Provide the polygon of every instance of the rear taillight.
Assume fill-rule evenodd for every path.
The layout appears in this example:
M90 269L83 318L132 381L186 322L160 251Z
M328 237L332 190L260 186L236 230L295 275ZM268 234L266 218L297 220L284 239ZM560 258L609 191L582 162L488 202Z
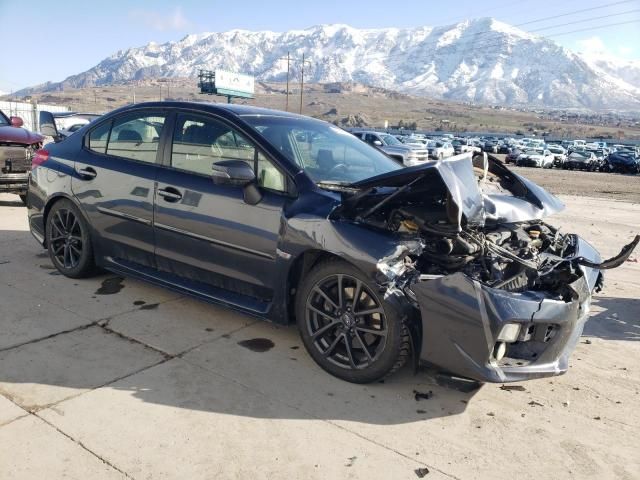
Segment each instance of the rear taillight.
M41 165L47 161L49 157L49 153L47 150L43 149L38 149L40 150L37 150L32 158L32 168L34 168Z

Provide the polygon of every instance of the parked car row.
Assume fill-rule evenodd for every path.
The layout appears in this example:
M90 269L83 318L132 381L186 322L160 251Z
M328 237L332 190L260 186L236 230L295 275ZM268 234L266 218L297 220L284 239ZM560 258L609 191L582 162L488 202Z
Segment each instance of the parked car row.
M408 135L392 135L386 132L372 131L352 131L355 135L400 161L406 166L412 166L428 160L440 160L467 152L483 152L506 155L505 163L520 166L577 170L630 173L640 173L640 148L618 144L609 146L605 141L588 143L581 139L550 143L540 138L520 138L487 136L483 137L457 136L450 134L431 136L415 133Z

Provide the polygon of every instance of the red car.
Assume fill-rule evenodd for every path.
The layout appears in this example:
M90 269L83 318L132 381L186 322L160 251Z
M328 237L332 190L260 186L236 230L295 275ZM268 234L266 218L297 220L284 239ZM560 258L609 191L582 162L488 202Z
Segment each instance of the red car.
M31 167L31 159L36 150L41 148L44 137L22 128L23 122L19 117L8 117L0 110L0 192L17 193L25 204L28 187L28 178Z

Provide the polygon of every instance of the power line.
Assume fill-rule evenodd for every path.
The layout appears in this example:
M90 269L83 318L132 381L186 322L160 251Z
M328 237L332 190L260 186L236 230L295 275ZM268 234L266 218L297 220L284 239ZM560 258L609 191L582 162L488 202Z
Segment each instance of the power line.
M469 39L459 48L466 53L496 46L502 45L502 42L495 42L491 40L487 43L478 42L477 36L494 32L494 30L487 30L472 34L473 38ZM630 21L612 23L601 25L595 25L588 28L553 34L545 35L538 35L539 38L544 39L592 30L621 25L636 23L640 20L635 19ZM573 22L568 22L540 28L527 33L542 31L585 22L590 21L594 21L623 14L612 14L604 16L594 17ZM399 58L407 56L406 52L386 55L383 53L378 53L366 55L358 55L358 60L369 59L374 59L387 60L395 58ZM424 49L436 46L440 42L440 38L430 42L419 45ZM639 9L623 13L631 13L640 11Z
M553 16L539 18L522 23L513 25L513 27L517 27L540 22L552 19L559 18L586 12L633 2L637 2L639 0L623 0L588 8L576 10ZM467 52L499 45L501 43L477 44L479 37L493 33L493 29L487 29L473 34L473 38L468 40L462 47ZM598 20L612 16L623 14L618 14L612 14L604 16L593 17L574 22L568 22L545 27L541 27L526 33L537 32L574 24ZM423 48L436 47L441 38L439 38L429 43L424 43L420 46ZM360 60L369 58L378 59L382 54L371 54L358 56ZM407 53L386 55L384 59L403 57ZM544 38L547 37L560 36L555 34L554 35L540 36ZM476 44L468 49L466 47L473 43ZM597 29L603 27L593 27ZM633 11L625 13L632 13ZM616 24L608 26L615 26Z
M592 26L590 27L579 29L558 33L550 34L549 35L539 36L540 39L545 40L555 37L560 36L576 33L590 31L616 26L629 24L640 23L640 19L635 19L633 20ZM494 42L492 43L487 43L476 45L476 46L464 51L467 52L472 51L480 49L484 49L502 45L502 42ZM561 25L557 25L552 28L557 28ZM569 25L570 23L566 24Z
M584 23L597 20L634 13L640 12L640 8L628 11L612 14L596 17L589 18L561 24L539 28L540 29L529 30L528 33L531 33L543 30L556 28L564 26L575 25L575 24Z
M554 19L574 15L579 13L583 13L588 11L592 11L628 3L634 3L638 0L623 0L598 6L582 9L569 12L563 14L555 15L522 23L515 25L517 27Z

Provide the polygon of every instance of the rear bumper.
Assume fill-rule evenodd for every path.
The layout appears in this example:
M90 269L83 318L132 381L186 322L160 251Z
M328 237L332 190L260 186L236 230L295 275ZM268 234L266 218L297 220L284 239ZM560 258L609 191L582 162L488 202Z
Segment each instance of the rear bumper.
M0 174L0 192L5 192L22 194L26 194L28 189L28 184L29 172L24 172L22 173L14 173Z
M511 382L557 375L567 372L570 356L581 335L588 316L592 292L601 273L597 270L580 266L584 275L573 283L574 300L567 302L555 299L543 292L514 293L487 287L461 273L445 276L438 279L415 283L410 287L420 307L423 333L420 361L437 366L451 373L483 382ZM600 263L600 256L588 243L578 238L579 255ZM500 334L506 324L517 324L519 333L516 341L500 342ZM505 343L506 355L498 361L495 354L498 343Z

